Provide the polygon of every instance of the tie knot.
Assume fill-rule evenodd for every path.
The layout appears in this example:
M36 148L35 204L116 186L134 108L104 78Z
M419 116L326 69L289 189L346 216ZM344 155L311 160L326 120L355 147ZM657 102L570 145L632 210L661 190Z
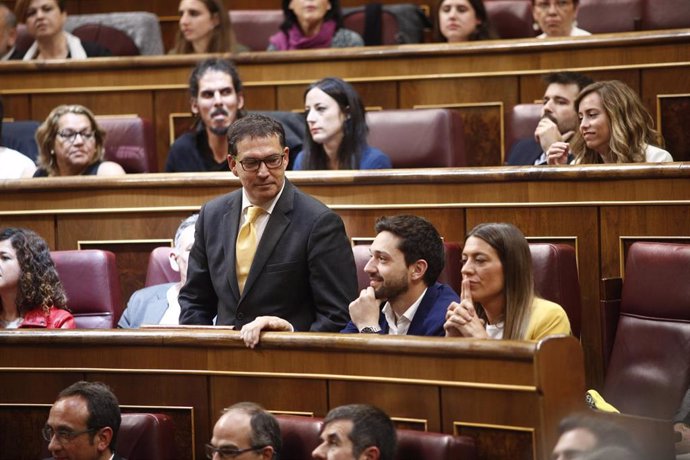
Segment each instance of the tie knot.
M259 216L263 213L263 209L261 207L255 206L250 206L247 210L246 221L253 224Z

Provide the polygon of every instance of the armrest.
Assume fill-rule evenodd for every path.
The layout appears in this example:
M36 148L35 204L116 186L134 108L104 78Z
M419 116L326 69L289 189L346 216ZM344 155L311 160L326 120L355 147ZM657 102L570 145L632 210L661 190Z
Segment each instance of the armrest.
M602 341L604 369L607 369L615 338L620 311L622 288L622 278L603 278L600 284L600 318L602 326Z

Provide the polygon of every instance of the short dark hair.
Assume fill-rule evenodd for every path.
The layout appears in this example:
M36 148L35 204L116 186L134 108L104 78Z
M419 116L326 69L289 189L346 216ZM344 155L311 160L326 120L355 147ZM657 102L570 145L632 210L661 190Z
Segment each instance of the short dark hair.
M26 21L27 13L31 3L31 0L18 0L15 5L14 12L19 21L23 23ZM56 0L56 3L60 12L64 12L66 8L66 0Z
M279 140L280 145L283 150L286 145L284 128L281 123L268 116L256 113L252 113L238 120L231 125L227 133L230 154L234 157L238 155L237 148L237 144L246 138L267 138L277 136Z
M356 459L368 447L375 446L380 449L380 460L392 460L395 454L397 439L395 426L388 415L380 409L370 405L362 404L351 404L333 408L325 417L321 432L329 423L339 420L350 420L353 424L349 437L353 445L353 455Z
M559 436L565 433L579 428L587 430L593 434L597 440L596 447L598 448L606 446L618 446L626 448L634 448L635 445L630 434L617 424L601 417L596 417L582 413L578 413L567 417L562 420L559 425Z
M207 71L215 71L225 73L231 77L234 89L237 93L241 93L243 89L238 70L232 61L228 59L218 58L208 58L197 63L197 64L190 74L189 83L189 92L192 98L197 98L199 90L199 81Z
M252 447L265 446L272 446L274 451L273 459L279 459L282 448L282 441L279 423L275 417L261 406L253 402L239 402L223 410L223 414L233 410L241 411L250 416L251 436L250 442Z
M420 259L424 259L427 263L427 269L424 275L424 281L428 287L435 283L443 269L445 264L445 258L444 245L440 235L434 226L427 220L421 217L413 215L399 215L395 216L385 216L378 219L375 224L376 234L387 231L402 239L398 248L404 254L407 267Z
M118 400L110 388L106 384L99 382L78 381L60 392L56 401L66 398L77 396L82 398L86 401L89 414L87 425L88 429L98 430L108 426L112 429L113 435L109 447L111 451L115 451L118 432L121 424L121 414Z
M586 75L577 72L567 71L563 71L559 72L555 72L547 74L542 78L547 85L554 84L568 85L573 84L578 85L578 90L580 91L587 86L594 82L594 80Z

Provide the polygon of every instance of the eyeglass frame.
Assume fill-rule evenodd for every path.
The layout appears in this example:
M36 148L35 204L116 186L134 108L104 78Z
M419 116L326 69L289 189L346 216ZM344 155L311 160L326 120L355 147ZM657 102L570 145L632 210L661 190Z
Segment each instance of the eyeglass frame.
M96 136L96 132L92 130L93 131L81 130L83 131L66 130L55 132L57 133L55 134L62 139L72 144L76 141L77 136L81 136L82 140L86 142L94 140ZM71 134L66 134L66 131Z
M281 153L279 154L273 154L266 157L262 159L254 158L250 158L243 160L234 160L240 164L243 170L247 172L254 172L258 171L261 167L262 162L268 170L279 169L285 157L285 153ZM256 168L252 169L247 169L246 162L256 162ZM268 161L276 161L275 166L269 166Z
M85 430L78 431L74 431L62 429L54 430L51 426L45 425L41 430L41 434L44 440L50 443L54 435L60 444L68 443L73 441L77 437L83 434L90 433L94 433L100 430L96 428L89 428Z
M575 2L572 0L556 0L555 2L547 1L538 1L534 3L535 8L544 12L548 11L553 5L557 10L561 11L565 9L570 6L574 6Z
M207 443L205 446L205 453L207 458L212 460L215 454L218 453L222 459L229 458L235 458L242 454L247 452L261 450L269 445L253 446L243 449L237 449L230 453L223 453L222 450L227 449L228 450L232 448L226 448L222 447L218 448L212 445Z

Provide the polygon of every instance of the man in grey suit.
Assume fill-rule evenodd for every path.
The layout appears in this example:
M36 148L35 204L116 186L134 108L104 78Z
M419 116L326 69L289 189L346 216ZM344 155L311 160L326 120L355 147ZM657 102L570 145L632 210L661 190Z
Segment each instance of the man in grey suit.
M182 288L179 298L181 309L180 324L210 325L217 314L217 325L232 325L239 330L248 325L252 330L275 329L274 323L279 322L281 330L335 332L343 328L349 319L347 307L351 299L357 296L356 270L350 244L340 217L320 202L296 188L284 177L289 154L282 125L267 116L251 114L233 123L228 133L230 155L228 161L233 174L239 178L243 188L206 203L201 210L189 262L187 283ZM241 227L248 220L252 221L258 242L251 266L243 267L236 258L236 246ZM249 217L248 209L259 206L261 213L255 222ZM246 281L238 279L238 267L241 276L246 270Z
M171 252L169 261L172 269L180 274L180 281L176 283L168 283L150 286L139 290L133 293L118 323L119 328L137 328L143 325L177 325L179 320L180 307L177 299L181 288L187 280L187 268L189 253L194 242L194 228L199 214L194 214L183 221L176 231L174 239L174 247Z

